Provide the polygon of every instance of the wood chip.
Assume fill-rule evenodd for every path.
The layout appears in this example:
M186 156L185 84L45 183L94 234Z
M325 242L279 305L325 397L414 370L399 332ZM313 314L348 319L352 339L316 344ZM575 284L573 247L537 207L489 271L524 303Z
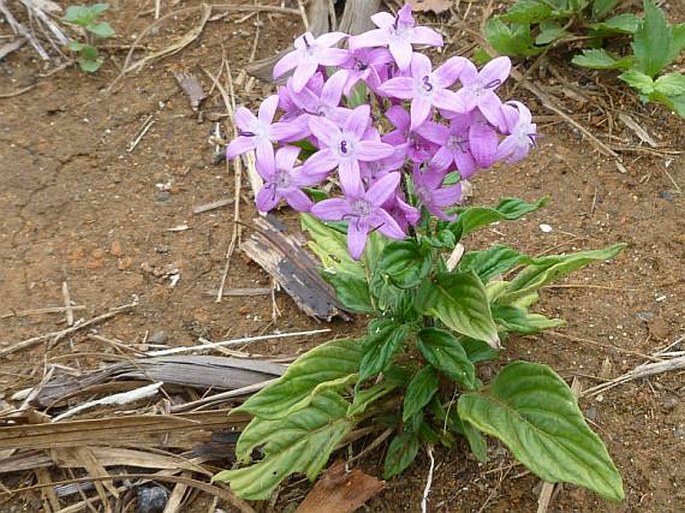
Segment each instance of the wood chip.
M207 96L197 78L193 74L185 72L172 72L177 82L188 98L193 111L198 112L201 103Z
M452 4L451 0L408 0L409 5L411 5L413 11L420 12L432 11L437 14L441 13L448 10Z

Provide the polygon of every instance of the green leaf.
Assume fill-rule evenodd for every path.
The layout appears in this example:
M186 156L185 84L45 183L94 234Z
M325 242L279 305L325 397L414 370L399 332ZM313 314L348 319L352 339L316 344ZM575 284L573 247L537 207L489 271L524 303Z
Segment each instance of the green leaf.
M355 312L371 314L375 311L371 302L368 284L365 279L361 278L357 275L345 272L337 272L333 270L323 270L321 273L325 280L330 283L335 291L337 297L345 308L351 311Z
M414 239L407 239L390 242L386 245L381 255L376 271L387 275L391 282L396 286L400 288L413 288L420 284L428 275L432 266L432 260L430 252L424 248L420 247Z
M636 89L643 94L648 95L654 91L654 82L651 77L635 69L630 69L620 74L619 78L635 89Z
M353 402L349 407L347 413L348 417L358 416L364 413L369 405L383 397L397 388L404 385L406 381L402 382L398 380L388 379L384 379L369 388L355 391Z
M309 214L304 214L300 215L302 229L308 232L312 240L309 243L309 247L320 259L325 269L332 269L338 272L343 272L351 274L361 279L366 279L365 271L361 264L351 258L347 249L346 235L335 229L325 224Z
M657 92L667 96L677 96L685 94L685 75L678 72L674 72L665 74L657 79L654 84L654 88Z
M539 0L517 0L504 14L498 17L503 21L513 23L528 24L539 23L550 18L553 12L552 8L545 3Z
M524 267L510 283L508 292L498 300L502 303L510 303L522 297L530 294L545 285L563 277L574 271L583 267L592 262L610 260L625 248L627 244L616 244L600 250L582 251L566 255L555 255L534 259L533 264Z
M500 439L524 465L541 478L551 483L568 482L587 488L610 500L619 501L624 498L621 478L602 441L587 425L570 388L555 372L545 365L523 362L515 362L505 366L488 387L480 391L463 394L458 400L458 413L463 420L471 422L480 430Z
M615 7L619 0L595 0L592 5L592 19L598 20L604 18Z
M87 58L82 56L77 59L78 64L83 71L90 73L96 72L101 66L103 62L103 58L97 58L93 59Z
M685 48L685 23L683 23L672 26L672 38L673 36L669 57L669 63L675 60Z
M438 376L432 366L428 365L421 368L414 376L407 386L403 406L403 421L406 422L412 417L423 409L430 401L438 389Z
M471 251L464 254L458 265L458 270L461 272L474 271L484 283L487 283L490 279L508 271L515 266L532 262L529 257L506 246L498 244L486 250Z
M468 357L464 349L457 339L450 332L437 328L425 328L419 332L417 346L428 363L455 381L470 389L475 388L475 367Z
M348 403L334 392L328 391L316 396L307 407L286 417L275 420L267 420L257 417L252 420L240 437L236 447L237 457L242 461L249 461L251 452L259 446L265 456L262 460L252 465L234 470L226 470L214 476L213 481L229 483L234 493L247 500L263 500L268 498L283 479L294 473L304 473L311 481L317 476L326 463L332 451L354 427L354 421L346 417Z
M593 24L589 26L599 35L616 34L634 34L638 28L641 22L640 18L633 14L625 13L613 17L601 23Z
M81 52L86 45L83 43L76 41L71 41L67 44L67 48L72 51L77 52Z
M66 10L65 15L62 19L66 22L69 23L82 26L86 26L88 24L93 20L95 16L88 7L84 6L76 5L69 5Z
M106 22L102 22L95 24L91 24L86 27L87 30L92 33L98 37L103 38L107 38L112 37L115 33L111 26Z
M459 337L458 340L462 346L469 360L474 364L487 361L492 361L498 359L502 352L494 349L484 341L474 339L466 337Z
M384 464L384 479L389 479L403 472L415 459L419 448L419 441L415 434L405 430L402 434L397 434L389 445Z
M361 358L361 342L356 339L342 339L329 342L314 348L298 358L275 383L268 386L251 397L234 411L243 411L265 419L277 419L285 417L307 407L317 395L325 390L340 388L346 384L358 371Z
M659 8L653 0L643 0L644 16L643 21L635 32L632 46L636 59L637 69L652 78L658 74L664 67L670 63L671 53L671 46L673 42L672 30L666 19L664 12Z
M469 272L441 273L437 275L433 281L426 281L420 289L415 300L416 310L426 315L430 315L438 318L450 328L459 333L488 343L494 347L499 347L499 339L483 284L474 271Z
M89 8L92 13L96 16L108 10L110 6L108 3L98 3L91 5Z
M487 444L483 435L473 424L460 418L458 412L458 408L453 408L449 411L448 420L448 424L451 430L464 436L469 444L471 450L475 457L481 462L488 462L487 449Z
M528 203L517 198L503 198L495 208L483 207L463 207L456 210L459 216L457 223L461 226L462 232L459 236L464 236L478 229L498 221L507 220L516 220L529 213L533 212L546 204L549 198L543 197L533 203Z
M539 25L540 31L535 40L535 45L546 45L565 36L569 35L569 32L564 29L559 23L553 22L544 22Z
M619 59L615 58L603 49L584 49L582 53L573 57L571 62L579 66L594 69L628 69L633 63L632 57L627 57Z
M495 50L501 54L512 56L529 56L539 54L543 49L534 46L534 42L530 32L530 26L526 24L517 24L507 25L500 18L496 17L488 20L484 26L483 31L485 37Z
M360 383L371 377L376 375L385 370L391 362L393 357L399 349L410 333L409 327L405 324L401 324L391 319L379 318L373 320L369 325L368 330L369 334L363 345L363 353L359 367L359 381Z
M368 92L368 88L363 81L359 81L352 89L347 97L347 108L353 109L363 104L367 103Z
M556 328L565 325L564 321L560 319L550 319L540 314L529 313L525 308L512 305L493 304L492 307L493 316L497 324L501 326L504 331L525 334L531 334L538 333L544 330Z

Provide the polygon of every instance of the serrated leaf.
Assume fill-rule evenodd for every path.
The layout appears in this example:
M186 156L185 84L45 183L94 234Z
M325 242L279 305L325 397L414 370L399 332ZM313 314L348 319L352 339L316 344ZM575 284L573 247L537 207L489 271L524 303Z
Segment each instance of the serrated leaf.
M381 256L377 266L376 271L386 275L393 284L400 288L411 288L420 284L426 277L430 271L432 266L431 253L424 248L420 247L414 239L408 239L406 240L392 241L386 245Z
M555 255L534 259L533 264L524 267L510 283L508 292L498 300L502 303L511 303L522 297L530 294L545 285L563 277L574 271L583 267L593 262L609 260L625 249L626 244L616 244L603 249L597 250L582 251L566 255Z
M638 91L645 95L648 95L654 92L654 82L651 77L635 69L630 69L620 74L619 78Z
M671 72L673 73L668 73L658 78L654 83L654 87L655 91L667 96L677 96L685 94L685 75L678 72Z
M307 407L286 417L275 420L266 420L258 417L253 419L240 437L236 447L237 457L243 461L248 460L253 449L260 447L264 455L262 460L250 466L233 470L226 470L214 476L213 481L229 483L234 493L247 500L263 500L268 498L284 478L293 473L304 473L311 481L317 476L326 463L332 451L354 427L354 421L346 416L349 404L334 392L328 391L316 396Z
M478 392L465 393L458 399L458 413L461 418L474 424L476 428L498 438L511 450L515 457L534 473L549 483L569 482L589 489L610 500L619 501L624 498L621 478L602 441L587 425L570 388L554 371L545 365L523 362L515 362L505 366L488 387Z
M474 365L469 359L464 349L457 339L448 331L436 328L424 328L418 334L417 346L423 356L433 367L468 389L474 389L476 381Z
M565 36L569 35L569 32L564 29L561 25L555 22L546 22L539 25L540 31L535 40L535 45L546 45Z
M112 37L115 33L111 26L106 22L102 22L95 24L91 24L86 27L87 30L92 33L98 37L103 38L107 38Z
M463 207L456 210L459 215L458 222L462 232L459 236L464 236L473 231L501 220L515 220L520 218L529 213L533 212L546 204L549 198L543 197L533 203L529 203L517 198L503 198L495 208L485 207Z
M401 434L396 435L389 445L384 464L384 479L389 479L403 472L415 459L419 448L419 440L413 433L406 431Z
M432 366L428 365L421 368L414 376L407 386L403 403L403 411L402 418L405 423L412 417L423 409L430 401L438 389L438 376Z
M641 22L640 18L633 14L627 13L614 16L601 23L591 25L591 27L598 35L617 34L634 34L638 28Z
M517 0L504 14L498 17L503 21L513 23L530 24L539 23L550 18L553 12L551 7L540 0Z
M274 384L267 386L234 410L247 412L265 419L277 419L282 418L307 407L316 396L326 390L343 387L358 371L362 354L361 349L361 341L356 339L342 339L326 343L311 350L298 358Z
M480 279L474 272L439 273L432 281L426 281L420 289L415 299L416 311L439 318L446 326L459 333L475 339L482 340L494 347L499 347L499 339L484 287Z
M603 18L615 7L619 0L594 0L592 7L592 19L598 20Z
M368 330L369 334L363 344L361 360L359 366L359 381L360 383L371 377L376 375L385 370L391 362L394 356L408 336L410 332L409 327L405 324L401 324L391 319L378 318L372 321L369 325Z
M628 69L633 63L632 57L628 57L617 59L612 56L605 49L584 49L582 53L573 57L571 62L576 65L593 69Z
M671 47L673 40L671 28L667 21L664 13L653 0L644 0L643 4L644 14L643 20L634 34L634 40L631 45L636 58L637 69L652 78L658 74L664 67L670 63Z
M516 56L527 56L536 55L540 53L542 49L534 46L534 42L530 32L530 26L526 24L517 24L509 26L497 17L488 20L485 24L483 30L484 35L488 41L496 51L503 55Z
M525 334L531 334L538 333L544 330L556 328L565 325L564 321L560 319L550 319L540 314L530 313L524 308L512 305L493 304L492 310L495 321L504 331Z
M530 263L531 259L527 256L506 246L498 244L486 250L482 250L472 251L465 253L460 261L457 269L461 272L474 271L485 284L492 278L508 271L514 267L526 263Z

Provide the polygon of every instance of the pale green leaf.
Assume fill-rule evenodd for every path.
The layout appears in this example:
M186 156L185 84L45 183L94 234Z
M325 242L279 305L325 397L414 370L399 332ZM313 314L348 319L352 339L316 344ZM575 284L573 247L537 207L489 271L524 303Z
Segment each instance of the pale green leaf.
M482 250L472 251L465 253L459 263L458 268L459 272L475 271L482 281L486 283L492 278L508 271L514 267L526 263L530 263L531 259L527 256L506 246L498 244L486 250Z
M584 49L582 54L576 55L572 58L572 63L581 66L593 69L627 69L632 65L633 61L632 57L615 58L603 49Z
M88 25L86 28L87 30L95 35L100 38L107 38L112 37L115 33L111 26L106 22L100 22L100 23Z
M308 232L312 240L308 243L310 248L322 262L324 269L329 269L350 274L362 279L366 278L365 271L361 264L350 257L347 247L346 235L335 229L325 224L309 214L304 214L300 215L302 229Z
M569 32L564 29L561 25L555 22L546 22L539 25L540 31L535 40L536 45L546 45L565 36L569 35Z
M324 269L321 274L326 281L329 282L335 291L337 298L346 309L353 312L372 314L375 310L372 304L367 281L356 274L352 274L344 271L336 271L332 269Z
M428 363L441 372L468 389L473 389L475 385L475 367L468 357L463 347L455 337L448 331L436 328L424 328L418 335L417 347Z
M631 34L635 33L641 23L641 19L634 14L626 13L612 17L601 23L591 25L592 29L600 35L611 34Z
M530 32L530 26L526 24L514 24L510 26L497 17L488 20L485 24L483 31L485 37L497 52L504 55L515 56L529 56L538 54L543 50L534 46L534 42Z
M643 94L648 95L654 91L654 82L651 77L635 69L631 69L622 73L619 78L635 89L636 89Z
M540 314L530 313L524 308L512 305L493 304L492 309L494 320L501 327L503 331L524 334L531 334L538 333L544 330L556 328L565 325L564 321L560 319L550 319Z
M643 6L644 10L644 19L635 32L632 46L636 59L637 69L650 77L656 76L664 67L670 63L671 53L671 46L673 42L672 30L666 19L664 12L659 8L653 0L644 0Z
M277 381L252 396L234 411L243 411L267 419L279 419L307 407L316 396L326 390L341 388L355 378L361 358L361 341L354 339L342 339L326 343L311 350L298 358Z
M440 273L431 281L426 281L417 294L415 301L416 309L425 315L430 315L438 318L450 328L459 333L475 339L482 340L494 347L499 347L499 339L483 284L474 271L468 272Z
M619 501L624 498L621 478L602 441L587 425L572 392L565 382L546 365L523 362L515 362L505 366L488 387L478 392L463 393L458 402L458 413L461 418L474 424L476 428L500 439L527 468L544 480L552 483L569 482L589 489L610 500Z
M543 197L533 203L529 203L517 198L503 198L495 208L485 207L463 207L456 210L459 215L458 223L461 229L460 237L469 234L475 230L489 225L495 222L505 220L516 220L529 213L533 212L546 204L549 198Z
M550 18L552 14L552 8L544 2L540 0L517 0L504 14L498 17L503 21L514 23L528 24L539 23Z
M655 91L667 96L677 96L685 94L685 75L678 72L671 72L660 77L655 81L654 86Z
M259 446L265 457L260 461L247 467L231 470L226 470L214 476L213 481L229 483L234 493L247 500L267 500L283 479L294 473L304 473L311 481L317 476L328 460L331 453L354 426L354 420L345 417L349 404L336 393L328 391L314 397L307 407L286 417L275 420L266 420L258 417L253 419L240 437L235 450L240 461L249 461L251 452Z
M405 423L412 417L423 409L430 401L438 389L438 376L432 366L426 365L417 372L407 386L403 404L402 418Z

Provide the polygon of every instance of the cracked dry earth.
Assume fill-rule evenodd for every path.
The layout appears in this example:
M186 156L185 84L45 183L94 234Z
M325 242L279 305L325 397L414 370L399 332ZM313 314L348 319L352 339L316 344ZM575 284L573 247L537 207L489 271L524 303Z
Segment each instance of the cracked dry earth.
M62 304L62 282L67 281L73 302L84 307L76 316L88 319L137 296L140 306L95 328L104 337L139 343L146 334L160 334L168 345L191 345L201 335L210 339L321 327L300 313L287 295L276 295L281 317L272 325L270 297L228 298L218 304L206 292L218 287L231 230L231 207L194 216L192 207L234 195L233 178L223 165L214 165L208 137L215 123L197 120L170 72L194 71L207 90L211 85L199 67L217 72L225 50L235 74L248 61L257 20L237 23L243 15L231 15L207 25L200 38L182 52L124 79L111 94L103 92L116 76L123 57L113 49L102 71L91 77L72 67L39 82L32 91L0 102L0 314ZM613 142L640 150L622 152L625 173L558 118L549 115L532 99L528 99L539 118L540 148L522 165L483 172L475 178L473 204L494 204L501 196L552 197L549 206L518 223L496 225L465 241L467 249L500 241L534 255L627 242L628 247L615 261L592 266L543 292L539 312L567 319L569 325L558 333L509 339L506 359L522 358L551 364L568 381L578 376L584 389L628 371L645 361L643 357L679 339L685 332L685 199L685 160L681 153L646 152L633 132L621 124L614 127ZM570 486L557 487L549 512L685 512L685 374L675 372L619 386L598 396L581 400L581 407L606 443L624 477L627 499L622 505L606 504L590 493ZM515 463L497 443L490 442L491 461L482 466L460 451L436 451L436 470L431 496L432 512L527 512L535 511L540 482ZM55 363L78 369L95 368L113 349L80 333L53 346L41 344L5 357L0 364L0 384L6 400L16 390L39 383L45 364ZM368 512L418 511L428 467L428 456L420 453L417 464L367 504ZM621 89L618 108L625 109L669 151L684 151L685 123L659 107L638 105ZM2 317L0 347L65 327L63 315ZM257 57L264 57L285 46L301 28L297 17L260 15L261 41ZM2 62L1 93L34 83L37 66L27 46ZM124 42L150 24L151 16L122 2L110 20ZM269 286L269 276L237 253L227 282L233 287ZM251 351L270 356L294 355L326 339L309 339L296 341L266 341L251 346ZM295 481L285 487L275 511L286 511L306 492L307 484ZM2 511L38 511L39 497L24 496L3 505ZM253 108L270 87L258 85L248 94L238 86L237 99ZM331 323L336 336L364 333L364 318L349 323ZM173 38L191 29L194 20L181 17L159 38ZM365 471L379 475L382 452L376 451L360 462ZM561 68L571 82L592 89L594 78ZM223 113L222 100L216 92L204 103L205 114ZM241 218L248 223L255 213L246 189L242 190ZM126 149L150 115L154 124L132 152ZM578 106L584 123L598 113L588 104ZM172 289L165 268L179 270L179 283ZM207 501L201 497L187 511L207 511ZM447 23L441 28L454 38L457 31ZM291 223L295 216L285 209L279 214ZM553 228L548 234L539 229L543 222ZM187 231L168 230L186 224Z

